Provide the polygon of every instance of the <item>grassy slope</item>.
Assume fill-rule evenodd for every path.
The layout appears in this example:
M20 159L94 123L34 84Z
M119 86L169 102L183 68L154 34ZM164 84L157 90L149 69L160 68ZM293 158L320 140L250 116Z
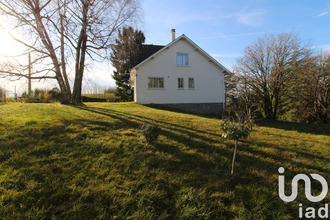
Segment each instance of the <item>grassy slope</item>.
M230 177L233 142L220 139L219 120L159 110L135 104L100 104L96 103L79 108L57 104L16 104L0 105L0 217L7 219L22 217L36 219L43 217L82 219L102 218L135 219L174 219L178 218L197 219L230 219L234 218L259 219L289 219L297 217L299 201L306 206L319 205L308 203L301 192L295 202L286 204L280 200L277 194L277 169L281 166L285 167L287 180L297 173L317 173L329 180L330 144L330 136L303 133L262 126L258 126L250 138L239 143L235 178ZM160 138L153 146L146 148L140 141L138 126L145 121L155 121L163 129ZM299 162L291 162L289 157L297 157ZM326 129L330 130L329 125L321 125Z

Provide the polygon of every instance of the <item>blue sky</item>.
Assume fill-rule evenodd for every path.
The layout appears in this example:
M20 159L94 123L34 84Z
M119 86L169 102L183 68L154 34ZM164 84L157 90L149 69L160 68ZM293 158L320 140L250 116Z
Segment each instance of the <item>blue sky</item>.
M166 45L170 42L170 31L172 28L176 29L176 36L185 34L207 52L223 64L230 69L235 63L237 58L245 49L249 45L266 34L276 34L293 31L298 34L299 38L304 42L320 50L330 50L330 1L312 0L279 0L275 1L257 0L235 0L231 1L227 0L202 0L204 1L192 0L188 1L184 0L168 0L164 1L150 0L144 0L142 4L144 19L141 28L144 32L146 36L146 43Z
M231 70L237 59L242 53L247 46L266 34L276 34L293 31L297 33L299 37L302 41L319 50L324 50L330 52L330 1L322 0L276 0L271 1L263 0L188 0L143 0L141 7L142 9L142 21L138 26L145 34L147 44L165 45L169 43L171 39L171 28L176 29L176 36L186 35L226 67ZM111 76L113 70L109 62L95 63L86 71L84 82L84 88L93 87L97 85L106 87L115 86L115 83ZM7 85L7 89L13 91L16 85L19 92L26 91L26 81L19 82L0 81L1 86ZM58 85L55 81L47 83L46 82L33 82L33 87L45 87L50 89Z

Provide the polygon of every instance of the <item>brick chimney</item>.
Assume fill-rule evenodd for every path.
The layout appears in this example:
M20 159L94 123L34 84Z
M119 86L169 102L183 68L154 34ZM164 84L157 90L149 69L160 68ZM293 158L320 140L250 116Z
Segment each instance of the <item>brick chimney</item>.
M172 29L171 32L171 41L173 42L175 39L175 29Z

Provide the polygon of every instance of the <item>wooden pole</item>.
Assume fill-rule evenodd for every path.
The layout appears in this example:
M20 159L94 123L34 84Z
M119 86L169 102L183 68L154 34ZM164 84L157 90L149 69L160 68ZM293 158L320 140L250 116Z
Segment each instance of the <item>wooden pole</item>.
M235 161L237 150L237 148L238 140L235 140L235 146L233 158L232 162L232 166L231 175L234 175L234 167Z
M15 93L14 94L15 102L17 102L17 94L16 85L15 88Z
M29 75L28 78L28 98L32 97L31 96L31 74L32 70L31 63L31 55L29 52L28 57L29 62L28 65L28 72L29 70L28 75Z

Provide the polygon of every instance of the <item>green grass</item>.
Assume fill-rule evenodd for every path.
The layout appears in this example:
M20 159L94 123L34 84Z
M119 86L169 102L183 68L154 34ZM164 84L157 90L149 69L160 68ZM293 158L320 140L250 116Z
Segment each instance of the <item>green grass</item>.
M298 204L303 203L304 207L311 206L317 207L329 201L329 196L321 203L312 204L307 201L301 188L298 198L293 203L284 203L278 196L278 169L281 165L286 168L287 188L291 187L289 180L298 173L318 173L329 181L330 137L326 135L311 134L305 129L280 128L266 123L259 125L248 139L239 143L235 172L235 176L231 178L230 171L234 142L220 138L220 120L156 109L131 103L95 103L82 107L76 107L57 104L15 104L0 105L0 218L7 219L233 219L296 219L298 215ZM145 122L157 123L161 129L159 139L153 144L147 147L142 143L138 127ZM313 182L314 193L320 192L320 186ZM292 162L289 157L297 157L299 162ZM329 125L321 125L330 130ZM308 125L297 125L301 128Z
M81 95L86 97L93 98L97 98L111 100L109 101L114 102L116 98L115 94L113 93L98 93L94 94L83 94Z

